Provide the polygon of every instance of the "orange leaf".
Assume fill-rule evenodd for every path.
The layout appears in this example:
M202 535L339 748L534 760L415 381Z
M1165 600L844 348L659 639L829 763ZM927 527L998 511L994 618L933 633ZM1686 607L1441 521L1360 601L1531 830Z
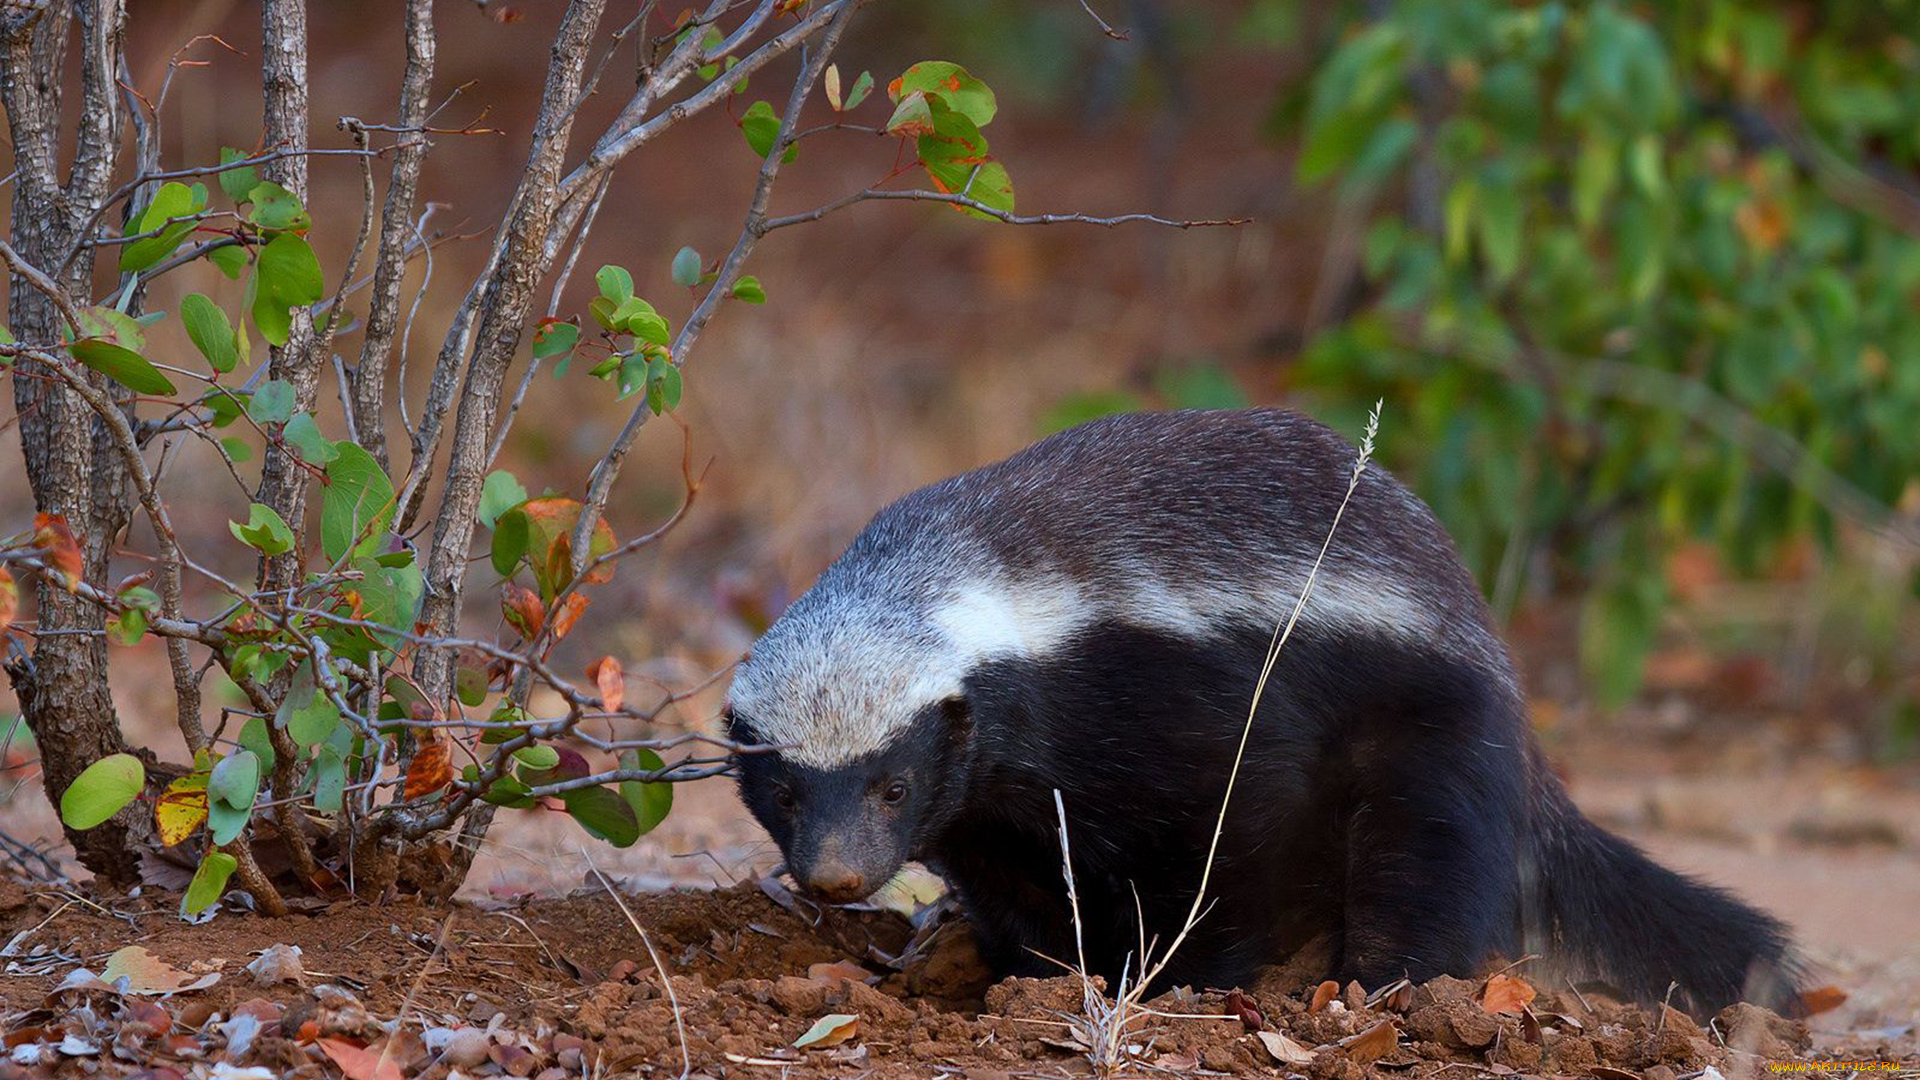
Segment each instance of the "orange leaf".
M538 595L531 590L510 581L502 585L501 601L503 614L507 620L524 639L529 641L538 635L545 620L545 611Z
M1317 987L1313 995L1308 1012L1316 1012L1320 1011L1339 994L1339 984L1333 980L1326 980Z
M64 578L69 591L76 591L83 575L84 563L80 548L63 514L36 514L34 546L43 550L43 557L47 564Z
M18 586L10 574L4 567L0 567L0 634L4 634L10 625L17 608L18 598Z
M544 584L558 591L571 576L570 535L578 523L584 505L581 501L565 496L541 496L527 501L514 511L525 515L529 526L530 552L535 570L546 567L548 576ZM596 520L589 548L589 558L604 554L615 547L615 535L602 516ZM612 579L614 567L609 563L589 572L583 579L584 584L603 583ZM558 570L554 561L556 555L564 555L563 570Z
M441 790L453 780L449 742L435 736L420 747L408 769L403 792L403 799L411 800Z
M577 592L567 596L554 616L552 630L553 641L557 642L565 637L575 625L590 602L588 597Z
M604 656L586 668L586 674L596 685L601 695L604 708L609 712L620 711L624 700L624 679L622 666L618 660L611 656Z
M812 981L830 984L837 984L844 981L851 981L865 983L873 973L863 966L850 960L842 960L834 962L821 962L808 965L807 978Z
M1534 999L1537 992L1531 985L1516 977L1504 974L1495 974L1489 978L1482 991L1481 1006L1485 1012L1495 1014L1520 1014Z
M1339 1045L1346 1049L1350 1060L1361 1065L1371 1063L1398 1046L1399 1033L1391 1020L1382 1020L1361 1033L1340 1040Z
M1810 1016L1836 1009L1848 1000L1848 993L1835 986L1828 985L1801 991L1799 999L1804 1015Z
M336 1038L321 1038L316 1043L343 1073L347 1080L403 1080L401 1062L386 1053L385 1042L364 1048Z

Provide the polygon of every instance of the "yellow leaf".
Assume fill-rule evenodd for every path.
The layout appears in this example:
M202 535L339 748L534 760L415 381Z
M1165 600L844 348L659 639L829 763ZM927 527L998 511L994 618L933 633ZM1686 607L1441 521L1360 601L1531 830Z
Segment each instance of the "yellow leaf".
M156 802L154 811L156 828L162 845L171 847L185 840L208 817L207 790L209 776L208 772L196 772L174 780Z

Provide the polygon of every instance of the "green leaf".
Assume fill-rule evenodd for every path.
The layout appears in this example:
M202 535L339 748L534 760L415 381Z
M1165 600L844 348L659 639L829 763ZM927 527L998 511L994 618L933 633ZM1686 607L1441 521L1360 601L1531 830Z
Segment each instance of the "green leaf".
M374 458L355 443L343 440L335 444L340 455L326 466L327 482L323 498L320 526L323 553L329 562L337 562L352 548L377 544L393 514L395 493L391 483Z
M316 682L311 661L302 661L296 669L291 683L275 715L274 724L284 728L295 743L302 746L310 746L328 740L340 722L340 714L336 706L320 689Z
M513 474L506 470L494 470L485 478L477 512L478 520L491 529L505 511L526 501L528 496L523 486Z
M136 608L130 608L123 611L106 624L105 630L112 641L123 646L131 646L136 644L142 639L149 624L147 613Z
M1510 279L1519 268L1522 250L1523 209L1518 193L1511 184L1500 183L1482 186L1478 208L1478 237L1480 248L1495 282L1504 282Z
M220 438L220 443L224 452L234 463L241 463L251 460L253 452L250 444L243 438L235 436L229 436Z
M468 664L462 664L455 669L455 690L457 699L464 705L471 708L476 708L484 703L488 692L488 675L484 668Z
M690 246L683 246L674 256L671 266L671 273L674 283L688 288L698 284L702 276L702 261L697 251Z
M618 305L610 317L616 330L624 330L643 341L664 347L670 344L670 326L650 303L639 297L630 297Z
M204 187L197 190L176 182L168 182L161 186L135 226L127 234L132 235L160 230L158 234L125 245L120 254L119 268L122 273L135 272L151 266L170 254L195 227L196 220L170 221L175 218L190 217L205 208Z
M593 786L566 791L560 796L568 812L590 835L622 848L631 846L641 834L634 808L618 794L604 786Z
M841 111L851 111L864 101L872 91L874 84L874 80L870 71L863 71L848 92Z
M223 759L213 767L209 780L209 798L240 808L250 807L257 796L262 761L254 751L243 749Z
M125 314L111 308L95 306L81 310L81 326L84 336L72 342L70 349L74 357L89 367L104 374L139 394L154 396L170 396L178 393L173 383L140 354L144 347L144 336L137 322Z
M681 371L663 357L655 357L647 363L647 380L648 402L651 409L657 415L668 409L678 408L682 393Z
M416 623L424 593L424 580L422 570L416 565L393 567L383 566L371 560L365 560L358 564L364 575L358 590L362 600L362 613L365 620L400 631L410 631Z
M207 252L206 258L231 280L238 280L246 267L248 261L245 246L236 243L213 248Z
M325 813L338 813L343 809L346 774L344 760L340 752L329 744L316 747L310 770L313 783L313 797L316 808Z
M732 285L731 294L735 299L754 304L762 304L766 302L767 296L761 283L754 275L743 275Z
M262 717L249 717L235 737L240 746L257 757L261 773L270 773L276 764L277 758L266 719Z
M223 802L209 801L207 825L210 837L217 846L230 843L240 835L251 816L251 808L241 808L230 806Z
M291 383L284 380L274 379L264 383L253 392L248 401L247 414L256 424L284 423L292 417L296 402L296 392Z
M749 145L756 155L764 159L772 150L775 141L778 136L781 122L770 103L764 100L757 100L746 110L739 123ZM783 163L792 161L797 156L798 144L794 143L788 145L781 159Z
M228 881L237 866L237 860L225 852L214 850L208 852L191 879L182 900L181 911L183 917L194 916L210 907L224 892Z
M528 555L531 541L530 522L526 514L510 512L515 508L511 507L495 518L493 535L490 547L491 562L496 572L503 578L512 576L521 559Z
M257 183L249 192L246 200L254 204L249 219L260 228L271 231L304 231L311 226L311 219L297 196L280 185L269 181Z
M938 96L950 108L967 116L976 126L983 127L991 122L997 111L995 95L983 82L972 76L960 65L944 61L924 61L913 65L887 89L890 97L895 102L917 91L930 96Z
M931 99L932 131L916 139L916 152L922 166L939 190L950 193L962 193L984 205L1006 213L1014 209L1014 195L1009 175L1003 166L989 154L987 141L970 118L935 99ZM967 207L966 212L974 217L991 217Z
M580 328L576 323L558 320L542 320L535 329L532 345L532 354L537 360L569 354L575 347L579 338Z
M513 756L519 764L533 770L549 770L557 766L561 759L557 750L550 746L539 744L534 744L514 750Z
M60 802L60 816L64 825L75 830L90 829L106 821L138 796L145 783L144 767L140 759L129 753L117 753L95 761L79 774L62 794Z
M279 513L270 507L259 503L253 503L250 508L250 517L246 526L230 520L229 527L233 535L243 543L269 556L282 555L292 550L295 540L290 528Z
M495 780L481 796L482 800L494 805L520 809L532 808L536 803L528 794L531 789L523 782L513 776L501 776Z
M311 464L323 466L338 457L339 451L333 440L328 439L319 429L311 414L300 412L288 421L283 431L283 436L296 450L301 458Z
M646 390L649 370L649 361L642 353L632 353L621 358L619 368L619 401Z
M121 591L117 597L122 604L151 612L157 611L161 605L160 596L153 590L143 586L132 586Z
M239 358L233 327L225 313L211 300L201 293L190 293L181 300L180 314L190 339L216 372L225 373L234 370Z
M630 273L622 267L611 265L605 265L598 270L595 280L602 296L617 306L634 295L632 278Z
M673 801L673 783L662 781L622 781L619 786L621 794L634 811L640 835L648 833L669 815ZM666 764L654 750L636 747L621 754L620 764L623 769L663 770Z
M260 183L256 167L250 165L223 171L218 174L219 183L224 193L237 205L247 202L254 187ZM222 147L220 153L220 164L225 165L251 157L248 153L233 147Z
M271 345L285 346L291 328L291 310L316 304L323 296L324 280L318 260L305 239L292 233L281 233L260 249L251 289L250 312L255 324Z

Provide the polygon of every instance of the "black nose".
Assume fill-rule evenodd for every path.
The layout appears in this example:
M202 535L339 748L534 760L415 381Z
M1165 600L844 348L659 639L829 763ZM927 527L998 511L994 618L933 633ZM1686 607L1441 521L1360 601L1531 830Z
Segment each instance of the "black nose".
M831 902L848 903L864 899L870 891L863 876L840 860L829 857L823 859L809 869L803 882L810 891Z

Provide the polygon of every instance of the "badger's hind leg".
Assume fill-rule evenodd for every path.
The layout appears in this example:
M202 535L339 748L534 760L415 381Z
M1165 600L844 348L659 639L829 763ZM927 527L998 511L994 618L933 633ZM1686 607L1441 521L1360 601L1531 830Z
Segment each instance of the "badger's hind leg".
M1511 950L1517 933L1518 849L1524 794L1524 732L1508 693L1477 670L1444 658L1400 656L1376 670L1394 671L1398 676L1352 692L1345 769L1344 872L1341 928L1335 976L1373 988L1404 976L1419 980L1442 974L1472 976L1491 958Z

